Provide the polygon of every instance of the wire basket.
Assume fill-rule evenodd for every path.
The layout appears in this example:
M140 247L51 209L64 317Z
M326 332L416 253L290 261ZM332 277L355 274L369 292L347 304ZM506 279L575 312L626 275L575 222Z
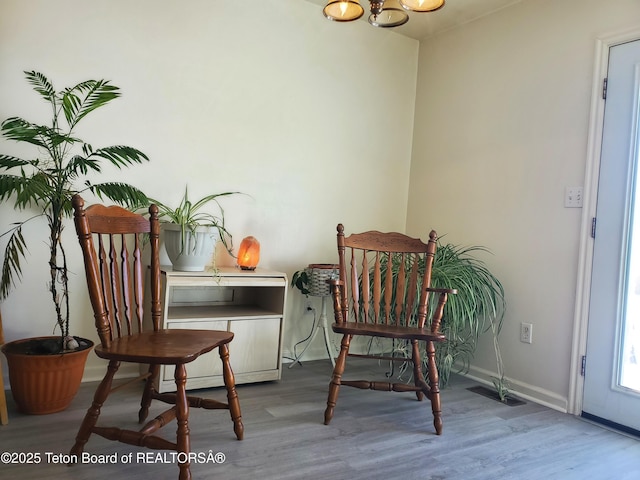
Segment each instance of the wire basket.
M305 270L308 277L308 285L309 295L314 296L326 296L330 295L330 287L326 280L339 278L339 266L335 264L310 264Z

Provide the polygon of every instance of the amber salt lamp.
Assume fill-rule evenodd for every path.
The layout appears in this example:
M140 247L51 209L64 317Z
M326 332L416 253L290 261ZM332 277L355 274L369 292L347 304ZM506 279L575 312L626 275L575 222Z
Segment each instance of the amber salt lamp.
M237 263L242 270L255 270L255 269L259 262L260 256L260 243L254 236L248 236L243 239L238 250Z

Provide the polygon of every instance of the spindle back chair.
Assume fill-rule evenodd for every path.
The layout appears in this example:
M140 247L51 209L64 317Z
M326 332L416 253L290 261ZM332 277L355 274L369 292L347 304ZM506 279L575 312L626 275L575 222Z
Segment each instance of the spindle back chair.
M234 333L223 331L171 329L161 329L161 274L159 256L159 223L157 206L151 204L148 218L118 206L92 205L85 209L83 199L77 194L73 200L75 226L83 253L88 290L100 343L94 348L97 356L109 361L106 374L96 390L93 402L84 418L71 451L73 458L80 458L89 437L94 433L111 440L148 448L173 450L178 452L179 479L191 479L189 459L190 439L188 420L190 407L229 410L237 439L242 440L244 430L234 377L229 360L229 346ZM138 418L140 424L147 418L152 399L173 405L137 431L97 425L102 406L111 392L122 386L112 388L112 381L122 361L148 365ZM217 348L223 365L223 376L227 394L227 403L186 395L186 364ZM158 393L156 387L161 364L175 366L176 393ZM175 419L177 424L176 442L169 441L153 433ZM148 242L149 253L148 285L144 286L147 270L143 256L143 246Z
M333 301L335 321L332 326L333 331L342 335L341 346L330 383L324 423L328 425L333 417L340 387L344 385L364 389L403 392L415 392L419 401L425 396L430 399L436 433L441 435L442 425L438 372L435 360L435 343L444 341L445 337L440 331L440 324L448 295L456 290L431 288L431 273L437 246L437 234L433 230L427 243L396 232L386 233L371 231L345 236L343 224L336 226L339 264L339 279L329 280ZM398 381L343 380L347 359L350 355L410 364L414 384ZM393 343L392 352L373 352L369 348L363 353L350 353L351 339L358 336L388 339ZM427 357L427 383L422 372L422 360L419 342L423 342ZM404 354L399 356L393 352L402 351L398 344L405 345Z

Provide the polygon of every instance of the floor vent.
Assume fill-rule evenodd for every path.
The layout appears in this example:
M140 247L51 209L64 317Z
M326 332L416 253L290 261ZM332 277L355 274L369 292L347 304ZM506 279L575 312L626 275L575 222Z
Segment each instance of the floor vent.
M470 391L492 399L504 404L508 406L517 406L527 404L522 400L518 399L511 396L507 396L504 401L502 401L496 391L488 388L484 386L473 386L466 389Z

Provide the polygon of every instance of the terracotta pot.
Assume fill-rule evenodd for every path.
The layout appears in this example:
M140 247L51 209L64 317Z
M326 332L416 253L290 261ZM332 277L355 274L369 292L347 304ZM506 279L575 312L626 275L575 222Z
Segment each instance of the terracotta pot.
M46 414L58 412L67 408L75 396L80 385L87 357L93 346L93 342L85 339L78 339L87 347L77 351L61 354L31 354L23 353L26 345L35 340L52 340L60 337L40 337L10 342L2 346L2 352L6 355L12 394L19 411L26 414Z

